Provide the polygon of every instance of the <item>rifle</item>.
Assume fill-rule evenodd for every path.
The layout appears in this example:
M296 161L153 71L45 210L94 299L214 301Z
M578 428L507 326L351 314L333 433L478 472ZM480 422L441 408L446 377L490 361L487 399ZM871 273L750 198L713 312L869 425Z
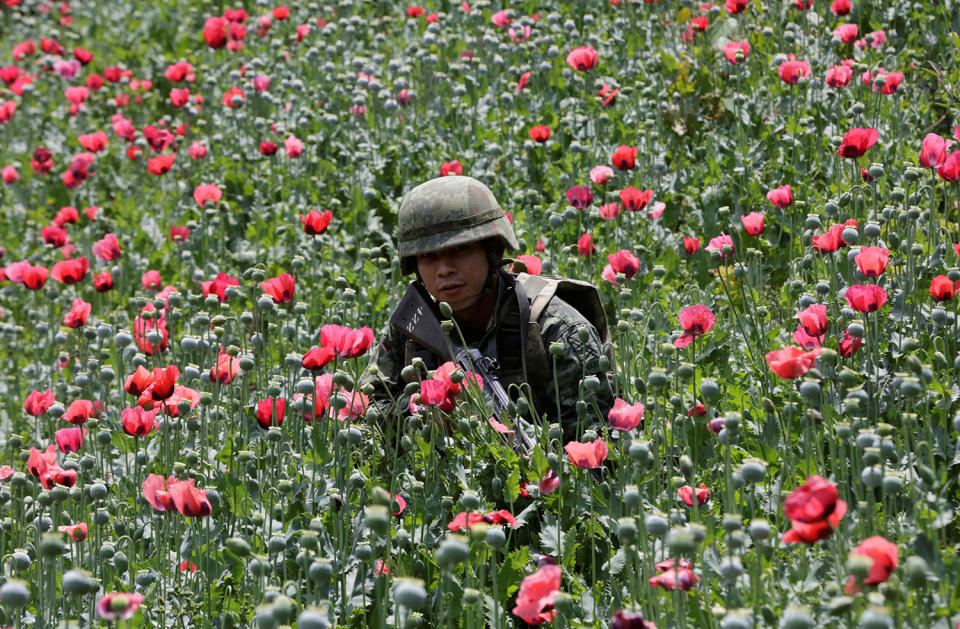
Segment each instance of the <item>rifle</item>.
M478 349L458 347L455 351L455 361L459 367L465 371L471 370L482 379L484 388L489 391L493 407L493 416L498 422L502 413L504 413L510 400L498 377L497 373L499 366L495 358L484 356ZM534 448L534 442L525 432L519 418L515 422L515 428L520 440L512 444L519 454L526 455Z
M485 356L477 349L460 347L454 343L447 344L447 337L443 330L431 304L432 300L418 283L413 283L408 288L404 296L391 317L390 323L405 335L426 348L442 360L453 360L463 370L472 371L482 378L485 387L488 391L492 402L494 419L498 420L505 411L510 400L497 374L499 367L495 358ZM527 455L534 445L534 441L526 434L519 420L514 424L520 439L513 441L512 447L521 455ZM450 355L451 349L455 355Z

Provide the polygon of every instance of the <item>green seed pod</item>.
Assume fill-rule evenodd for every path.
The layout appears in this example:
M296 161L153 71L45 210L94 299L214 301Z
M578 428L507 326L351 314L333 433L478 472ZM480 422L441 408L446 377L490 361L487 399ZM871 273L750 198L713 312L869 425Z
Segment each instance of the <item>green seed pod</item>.
M301 612L297 619L297 625L298 629L328 629L330 625L326 615L321 609L314 607L310 607Z
M422 580L410 578L399 578L394 582L393 589L394 601L408 609L421 609L426 602L427 594Z
M924 587L928 581L930 574L929 566L923 558L917 555L913 555L908 557L905 563L905 573L908 586L913 589L918 589Z
M666 543L670 549L672 555L677 557L688 556L696 550L696 541L692 532L686 528L679 526L675 526L667 532Z
M487 544L496 549L502 549L506 542L506 536L502 528L497 526L490 527L486 532L485 539Z
M464 561L469 557L470 551L466 537L454 535L448 535L440 544L437 551L437 561L444 566L451 567Z
M382 535L389 529L390 523L390 513L387 507L380 505L372 505L365 508L365 518L367 526L377 534Z
M679 462L679 467L680 471L684 478L688 481L693 477L694 470L692 461L690 457L686 455L681 455Z
M0 588L0 600L2 600L5 606L18 607L24 607L31 599L29 585L23 581L11 579L5 582Z
M635 544L637 533L636 521L630 517L625 517L618 520L618 536L623 544Z
M228 550L238 557L246 557L250 555L251 551L251 545L245 540L238 537L232 537L225 540L224 544Z
M89 572L77 570L70 570L63 574L62 581L62 588L64 592L73 595L82 595L87 593L93 585L92 579Z
M41 554L44 558L51 559L61 556L66 547L63 534L61 533L46 533L40 538L39 549Z

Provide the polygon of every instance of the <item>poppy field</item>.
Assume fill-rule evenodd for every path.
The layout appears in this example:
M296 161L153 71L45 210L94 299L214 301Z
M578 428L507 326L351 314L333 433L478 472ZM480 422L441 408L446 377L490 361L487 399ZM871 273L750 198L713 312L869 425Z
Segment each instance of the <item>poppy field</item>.
M625 0L365 2L63 2L0 0L0 499L0 627L385 627L840 628L960 628L960 14L952 2L897 3L880 0L727 0L711 3ZM512 268L596 283L607 314L616 405L607 413L582 401L572 442L521 398L493 419L481 379L447 365L431 373L414 364L403 371L406 388L389 413L371 403L369 355L411 277L401 275L396 246L397 211L404 194L429 178L465 174L486 183L509 216L520 243ZM515 447L521 425L535 442L528 454ZM601 385L590 375L579 382L581 397Z

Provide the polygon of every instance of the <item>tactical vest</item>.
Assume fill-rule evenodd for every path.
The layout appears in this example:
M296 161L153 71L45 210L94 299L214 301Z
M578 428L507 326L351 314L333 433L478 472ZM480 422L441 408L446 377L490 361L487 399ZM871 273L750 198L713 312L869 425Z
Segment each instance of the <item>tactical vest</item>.
M596 328L605 353L612 360L612 347L605 313L596 287L587 282L567 278L500 272L502 287L501 302L493 316L498 320L477 346L484 355L498 358L500 381L513 399L519 397L518 388L525 383L530 383L529 391L538 414L555 412L552 360L544 343L538 321L554 297L558 297L574 308ZM428 369L435 369L451 358L444 344L426 339L444 338L439 329L440 314L436 303L419 283L413 283L391 318L392 325L405 336L404 364L410 364L414 357L420 357Z

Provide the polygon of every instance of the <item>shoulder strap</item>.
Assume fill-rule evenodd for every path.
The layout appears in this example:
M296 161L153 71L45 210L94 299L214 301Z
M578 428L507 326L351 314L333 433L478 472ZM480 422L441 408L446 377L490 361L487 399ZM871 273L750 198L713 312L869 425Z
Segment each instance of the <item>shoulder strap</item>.
M450 360L449 352L446 346L446 336L430 302L424 295L417 283L410 283L405 294L391 316L390 323L404 335L420 344L445 360Z
M601 339L605 343L611 340L605 312L596 287L588 282L561 277L535 276L520 273L517 277L517 284L522 287L531 298L530 321L535 323L554 296L558 296L580 312L597 330Z

